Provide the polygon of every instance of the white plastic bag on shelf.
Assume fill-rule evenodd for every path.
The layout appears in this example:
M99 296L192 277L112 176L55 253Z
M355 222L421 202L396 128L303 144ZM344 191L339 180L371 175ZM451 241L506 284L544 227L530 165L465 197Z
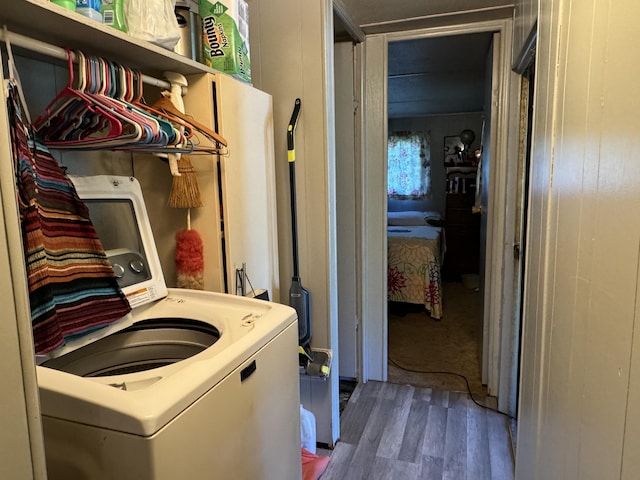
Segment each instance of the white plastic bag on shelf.
M180 38L180 32L175 12L175 0L125 0L124 7L124 12L129 34L135 37L149 42L167 49L172 50L178 42Z
M300 415L301 437L301 446L311 453L316 454L316 422L314 414L306 409L300 404Z

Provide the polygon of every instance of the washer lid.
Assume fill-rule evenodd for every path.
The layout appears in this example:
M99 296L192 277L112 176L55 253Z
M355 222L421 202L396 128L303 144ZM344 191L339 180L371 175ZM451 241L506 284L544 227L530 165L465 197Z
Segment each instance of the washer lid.
M101 175L102 176L69 176L78 194L88 207L92 222L113 267L119 284L133 309L166 297L168 293L139 182L134 177ZM45 356L37 356L38 364L49 358L60 356L122 329L129 327L133 322L133 316L129 314L111 325L94 331L75 339L68 340L64 346Z
M134 177L114 176L103 176L74 176L70 177L80 197L89 209L92 222L114 269L119 284L133 308L167 296L167 290L139 182Z

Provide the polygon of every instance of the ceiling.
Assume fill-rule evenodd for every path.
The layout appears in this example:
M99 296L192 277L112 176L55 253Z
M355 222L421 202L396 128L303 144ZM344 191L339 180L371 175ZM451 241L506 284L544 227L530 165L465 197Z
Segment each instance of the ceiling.
M388 118L414 117L427 115L478 112L482 112L484 108L486 64L492 37L492 33L477 33L473 34L427 38L388 43Z
M392 0L333 0L337 5L345 11L353 24L358 26L365 34L369 34L423 28L427 26L439 26L466 23L474 21L502 18L512 18L514 10L514 0Z
M445 114L479 112L484 111L485 74L493 33L486 32L461 35L445 36L390 42L388 54L388 118L400 118ZM424 28L435 26L458 24L462 21L477 21L490 18L503 18L513 13L513 3L502 0L432 0L420 2L409 0L398 0L391 2L384 0L342 0L342 4L351 22L366 34L388 31L401 31L420 24ZM346 26L338 16L334 14L334 25L336 41L350 40Z

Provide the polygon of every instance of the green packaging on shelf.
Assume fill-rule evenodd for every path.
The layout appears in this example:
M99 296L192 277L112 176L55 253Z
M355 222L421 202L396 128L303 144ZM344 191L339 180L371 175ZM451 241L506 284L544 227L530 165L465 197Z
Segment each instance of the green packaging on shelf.
M51 0L51 2L65 8L69 10L74 11L76 10L76 4L75 0Z
M248 4L243 0L229 0L213 2L209 0L199 0L199 14L202 20L203 38L203 60L206 65L221 72L226 73L247 82L251 83L251 73L249 53L248 14Z
M126 33L127 31L127 27L125 19L123 4L124 0L101 0L101 11L103 19L103 23Z

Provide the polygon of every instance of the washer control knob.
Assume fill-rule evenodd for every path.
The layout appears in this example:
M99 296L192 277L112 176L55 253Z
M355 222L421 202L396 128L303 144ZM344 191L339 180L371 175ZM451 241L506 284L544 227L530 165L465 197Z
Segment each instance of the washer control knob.
M138 260L133 260L129 262L129 265L132 271L136 273L141 273L144 269L144 264L142 261Z
M124 276L125 272L125 270L123 266L117 263L113 265L113 267L114 273L116 278L121 278Z

